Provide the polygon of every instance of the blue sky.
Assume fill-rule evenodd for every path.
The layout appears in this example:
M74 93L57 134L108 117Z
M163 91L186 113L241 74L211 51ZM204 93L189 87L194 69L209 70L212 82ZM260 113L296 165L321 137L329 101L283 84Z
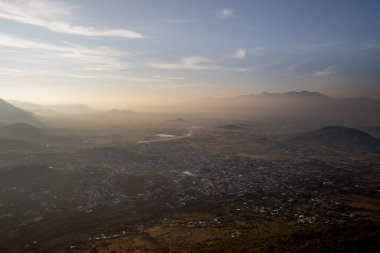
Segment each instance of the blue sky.
M0 0L0 72L2 97L44 103L81 102L101 106L137 106L147 103L174 101L209 95L222 96L264 92L281 92L291 90L306 90L319 91L336 97L357 96L367 96L380 99L380 1L322 0L318 1L290 0L234 1L212 0L205 1L165 0L158 1L130 0L101 1L97 0L70 1L26 0Z

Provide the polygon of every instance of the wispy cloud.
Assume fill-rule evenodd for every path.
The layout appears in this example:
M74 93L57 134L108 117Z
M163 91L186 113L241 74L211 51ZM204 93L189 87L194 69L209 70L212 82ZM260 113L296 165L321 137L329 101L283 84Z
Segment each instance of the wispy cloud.
M104 29L70 24L66 19L68 18L76 7L71 5L66 2L62 3L45 0L0 0L0 18L35 26L42 27L51 31L59 33L87 36L97 36L120 37L136 39L143 38L143 35L137 32L125 29Z
M242 60L246 58L247 53L245 49L238 49L233 56L236 60L237 59Z
M128 56L130 55L130 53L116 50L106 47L97 47L93 48L85 47L69 43L59 44L54 44L30 40L17 37L2 33L0 33L0 49L17 49L23 52L25 59L29 54L35 56L35 62L36 64L39 57L47 58L51 58L51 60L62 60L67 62L71 65L78 65L85 70L109 70L126 69L129 64L120 58Z
M184 83L168 84L168 83L155 86L157 88L176 89L190 89L194 88L198 89L209 88L213 88L217 86L217 85L205 82L190 82L188 83Z
M156 89L163 88L177 89L188 88L203 88L212 87L216 85L207 82L191 81L184 79L186 78L175 76L160 76L162 75L154 76L143 76L124 74L117 74L100 72L96 72L90 75L88 74L74 74L70 73L53 71L50 75L60 76L64 76L70 78L78 80L97 81L110 81L122 83L123 85L134 86L140 86L148 87ZM15 70L16 71L15 75L25 73L27 72L22 72ZM2 72L0 67L0 76Z
M0 77L1 75L8 76L15 76L17 77L22 76L26 76L28 74L32 74L31 72L27 72L22 70L9 68L0 68Z
M255 69L247 67L245 68L241 68L227 67L222 65L211 59L205 57L199 56L191 56L183 58L178 62L157 62L149 64L149 66L154 68L161 69L184 70L190 70L213 71L222 71L243 72L251 72Z
M234 17L236 17L236 11L234 9L226 8L222 10L218 13L218 18L223 19L228 19Z
M158 62L150 64L151 67L161 69L168 69L189 70L218 70L222 69L222 67L218 65L213 64L212 60L201 56L192 56L188 57L182 58L180 62L176 62L172 63L168 62Z
M332 65L324 69L314 71L312 74L313 77L326 77L334 75L336 72L336 65Z
M186 79L182 77L177 77L159 76L148 77L146 76L126 76L128 77L124 77L124 79L131 82L144 83L152 83L150 84L159 83L180 83L184 81Z

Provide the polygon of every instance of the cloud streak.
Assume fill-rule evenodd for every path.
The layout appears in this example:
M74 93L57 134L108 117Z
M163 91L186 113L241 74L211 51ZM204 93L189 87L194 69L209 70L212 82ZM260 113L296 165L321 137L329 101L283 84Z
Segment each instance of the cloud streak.
M54 32L75 35L99 37L121 37L133 39L138 39L143 38L143 35L137 32L125 29L103 29L70 24L69 22L65 20L75 8L75 6L68 6L67 2L66 4L44 0L14 0L10 1L4 0L0 2L0 18L9 20L25 24L41 27Z
M240 73L247 72L251 72L255 70L252 68L242 68L226 67L217 63L213 60L205 57L199 56L192 56L183 58L178 62L157 62L149 64L150 67L158 69L184 70L188 70L211 71L221 71L240 72Z
M216 65L212 63L212 60L201 56L192 56L188 57L182 58L180 62L168 63L170 62L158 62L150 64L151 67L159 69L164 69L185 70L221 70L223 66Z
M9 48L21 50L23 52L24 58L31 54L35 56L35 63L37 63L36 59L42 57L45 59L50 58L55 61L58 59L68 62L72 66L79 66L84 70L115 70L128 68L129 64L125 61L119 58L131 55L129 53L112 49L107 47L97 47L93 48L85 47L69 43L63 44L54 44L30 40L17 37L2 33L0 33L0 49L9 49Z
M312 74L313 77L328 77L334 75L336 72L336 65L332 65L324 69L314 71Z

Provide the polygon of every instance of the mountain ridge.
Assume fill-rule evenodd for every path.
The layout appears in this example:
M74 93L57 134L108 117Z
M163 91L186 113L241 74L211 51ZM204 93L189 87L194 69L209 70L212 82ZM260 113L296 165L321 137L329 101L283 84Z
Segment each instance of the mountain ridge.
M221 98L205 98L196 100L192 102L179 104L163 109L178 113L187 113L201 115L210 115L218 117L241 119L280 121L286 122L290 124L307 124L311 126L338 125L346 125L355 127L380 125L380 101L368 98L334 98L318 92L302 91L290 91L283 93L270 93L252 94Z
M13 105L13 104L9 103L3 99L0 98L0 122L3 124L8 124L19 123L21 122L33 125L39 127L43 125L37 118L33 113L27 111Z

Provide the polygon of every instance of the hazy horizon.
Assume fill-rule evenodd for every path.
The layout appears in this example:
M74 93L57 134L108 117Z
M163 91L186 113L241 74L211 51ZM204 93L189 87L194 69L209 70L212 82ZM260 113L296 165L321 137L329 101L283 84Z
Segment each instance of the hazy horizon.
M258 93L230 94L227 95L205 94L202 96L184 97L180 97L176 96L176 100L168 97L160 99L155 99L150 102L148 97L143 100L139 97L135 98L135 101L114 101L114 103L88 103L81 101L77 100L69 101L64 101L60 103L59 101L54 101L45 103L34 100L31 98L27 100L13 99L4 98L0 98L11 103L15 102L28 103L45 106L66 105L83 105L91 107L98 110L109 110L113 109L124 110L134 110L138 111L145 112L160 110L167 107L184 104L189 104L200 101L204 101L209 98L218 99L226 99L249 95L277 94L282 94L295 92L300 94L304 92L318 93L329 97L333 99L344 99L351 98L355 99L364 98L372 99L376 101L380 101L380 100L372 97L355 96L349 97L346 96L336 97L330 95L315 91L302 90L298 91L290 90L291 91L277 92L268 92L266 91Z

